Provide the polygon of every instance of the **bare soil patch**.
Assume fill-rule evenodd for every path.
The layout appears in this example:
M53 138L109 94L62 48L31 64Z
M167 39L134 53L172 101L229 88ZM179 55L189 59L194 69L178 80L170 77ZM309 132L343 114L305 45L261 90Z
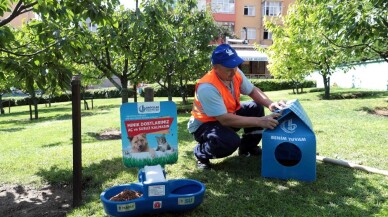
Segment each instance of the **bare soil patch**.
M381 108L378 107L374 109L374 114L382 116L388 117L388 108L381 107Z
M55 186L48 185L38 189L29 186L25 186L8 184L0 184L0 217L35 217L39 216L50 217L64 217L72 208L73 195L72 188L68 186ZM109 129L101 133L95 135L98 140L110 140L121 139L121 131L116 129Z
M107 130L103 132L98 134L96 137L98 140L114 140L121 139L121 131L116 129L111 129Z
M69 187L56 188L48 185L39 189L35 189L29 186L13 185L0 185L0 212L2 217L20 217L18 216L31 217L41 216L50 217L62 217L66 216L66 213L70 211L72 207L72 189Z

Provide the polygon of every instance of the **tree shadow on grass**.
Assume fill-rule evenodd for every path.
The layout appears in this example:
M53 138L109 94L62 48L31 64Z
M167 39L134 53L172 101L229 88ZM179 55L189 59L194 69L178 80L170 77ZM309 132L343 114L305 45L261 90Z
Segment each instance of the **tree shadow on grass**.
M39 171L35 174L42 177L49 185L41 189L34 189L27 186L18 186L17 188L19 192L12 190L14 186L5 187L0 185L0 213L4 213L1 217L25 216L29 217L42 216L50 216L54 217L61 216L66 216L67 212L71 211L73 200L72 188L73 182L73 168L66 169L60 168L57 166L53 166ZM101 183L106 183L115 178L123 172L122 158L116 158L108 160L103 160L101 161L82 168L82 190L86 191L90 194L98 196L104 189ZM84 197L86 196L83 192L83 202L87 204L91 200L95 201L95 198ZM137 170L133 168L125 171L137 176ZM27 196L32 192L36 195ZM25 199L21 201L20 197Z
M59 146L63 145L63 144L59 142L56 142L54 143L42 145L42 147L47 148Z
M305 182L293 180L282 180L274 178L265 178L261 177L261 157L252 157L246 158L235 156L231 156L213 164L212 170L206 171L201 171L197 170L188 172L185 175L189 178L195 179L205 184L207 189L205 195L204 202L198 209L194 210L195 216L215 215L217 213L224 213L224 216L370 216L381 213L384 203L387 199L381 189L387 189L388 186L383 186L379 189L371 184L370 180L356 175L355 170L335 165L325 164L321 162L317 163L317 179L313 182Z
M48 117L43 117L41 116L37 119L30 120L29 118L21 119L11 119L3 121L0 122L0 127L1 129L1 125L8 125L10 124L20 126L20 130L22 130L26 128L25 126L29 126L32 124L37 123L41 123L51 121L72 120L72 115L68 114L62 114L64 115L60 115Z
M98 163L94 163L88 166L82 168L82 181L83 189L92 188L101 188L101 183L104 183L109 180L114 179L119 174L123 171L123 167L122 158L116 158L108 160L103 160ZM48 169L41 169L36 175L40 176L49 183L55 185L72 185L73 169L62 169L55 166L53 166ZM135 175L138 172L134 170L129 170L129 172L133 172Z
M1 128L0 131L7 132L17 132L22 130L26 128L24 127L19 127L15 128Z
M118 105L112 104L110 105L104 105L96 106L95 108L99 109L100 110L112 109L116 108L120 108L121 105Z
M0 122L0 127L1 129L1 125L6 125L11 124L21 126L20 129L21 130L25 128L24 126L30 125L34 123L40 123L44 122L55 121L72 120L73 117L70 111L69 114L64 114L52 116L43 116L47 114L47 113L41 112L40 111L38 115L39 115L38 119L33 119L31 120L30 121L28 112L24 112L24 114L25 118L21 119L17 119L11 118L13 119L4 120ZM108 113L108 111L82 111L81 113L81 117L85 117L99 115L103 113ZM33 117L34 118L34 114Z

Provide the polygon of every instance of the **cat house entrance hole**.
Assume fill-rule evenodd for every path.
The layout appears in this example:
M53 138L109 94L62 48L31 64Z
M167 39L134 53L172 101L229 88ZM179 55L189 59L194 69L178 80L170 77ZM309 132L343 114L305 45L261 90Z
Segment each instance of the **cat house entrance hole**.
M278 145L275 150L275 157L278 162L282 165L285 166L289 166L289 167L297 165L300 161L302 157L302 155L301 151L297 145L287 142L285 142Z

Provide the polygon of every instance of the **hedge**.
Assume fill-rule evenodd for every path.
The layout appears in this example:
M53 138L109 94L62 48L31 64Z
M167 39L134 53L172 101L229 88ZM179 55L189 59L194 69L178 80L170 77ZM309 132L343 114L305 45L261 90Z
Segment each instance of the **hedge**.
M262 90L265 91L274 91L288 89L292 89L296 87L296 83L288 80L278 79L251 79L251 82ZM81 98L89 98L93 97L94 99L109 98L116 98L121 97L121 91L116 88L104 88L102 89L97 89L87 90L81 94ZM48 95L43 95L43 97L38 98L38 103L41 104L47 103L50 101L50 103L71 101L72 98L71 93L64 93L66 94L57 95L49 97ZM3 102L10 100L12 106L28 105L30 99L29 97L23 98L17 97L19 98L12 98L4 99ZM165 89L162 89L160 85L155 83L147 86L153 88L155 97L166 97L169 95ZM299 88L305 88L316 87L316 82L309 80L305 80L299 84ZM189 83L186 90L188 97L193 97L195 89L195 83ZM172 97L181 97L180 90L178 86L173 86L172 91ZM134 94L133 90L129 90L129 97L133 98ZM144 98L144 87L140 96ZM3 103L4 107L8 107L8 103Z
M289 80L281 79L251 79L251 82L262 90L265 91L273 91L291 89L296 88L297 83L294 82ZM157 97L164 97L168 96L167 90L160 88L162 87L158 84L152 84L148 87L152 87L154 91L154 96ZM316 81L309 80L305 80L298 84L298 88L309 88L316 87ZM188 97L192 97L194 96L195 88L195 84L190 82L187 86L187 95ZM175 97L181 97L180 93L179 88L178 86L174 86L172 89L172 96ZM144 96L144 88L141 95L142 96Z

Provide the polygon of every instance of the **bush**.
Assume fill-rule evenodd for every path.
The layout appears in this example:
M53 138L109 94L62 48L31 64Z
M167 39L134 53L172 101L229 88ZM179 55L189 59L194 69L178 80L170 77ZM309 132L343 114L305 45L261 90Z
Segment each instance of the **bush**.
M300 88L307 88L316 87L316 82L311 80L305 80L298 84L297 83L290 80L280 79L252 79L251 81L254 85L258 87L263 91L273 91L289 89L293 89L297 87Z
M86 90L85 92L81 92L81 99L85 98L83 97L89 98L93 97L94 99L109 98L114 98L121 97L121 91L120 91L116 88L104 88L102 89L98 89ZM64 93L56 95L52 95L50 96L45 94L41 97L37 97L38 103L39 104L44 104L49 102L53 103L60 102L65 102L70 101L72 100L72 96L71 92L67 92L69 93ZM10 100L11 102L11 106L14 106L29 105L29 103L30 97L26 97L22 98L20 97L16 97L18 98L8 98L7 101ZM135 93L131 90L129 90L129 97L133 97ZM8 107L8 102L7 105Z
M167 97L168 95L168 94L167 90L162 88L159 84L155 83L148 85L148 86L153 88L155 97ZM188 97L193 97L194 95L195 88L195 84L193 83L188 83L187 86L186 93ZM172 88L172 96L175 97L181 97L180 89L179 86L175 85ZM144 97L144 87L143 90L141 94L142 97Z
M296 88L296 83L292 81L283 79L251 79L251 82L262 90L265 91L275 91L280 90L291 89ZM162 87L158 84L153 84L149 85L154 89L154 96L157 97L167 97L168 95L167 91L166 90L161 88ZM298 88L307 88L316 87L316 82L311 80L305 80L299 84ZM187 95L188 97L192 97L194 96L195 88L196 83L189 83L187 86L187 91L186 89ZM180 97L179 87L174 85L173 90L173 97ZM141 95L143 98L144 94L144 90Z
M251 82L262 90L265 91L272 91L288 89L292 89L296 87L295 83L289 80L279 79L251 79ZM98 89L87 90L81 93L81 99L84 97L89 98L93 97L94 99L109 98L116 98L121 97L121 91L116 88L104 88ZM52 96L44 95L40 98L38 98L38 103L41 104L47 103L50 101L50 103L71 101L72 97L71 93L63 93L61 94ZM159 84L155 83L148 86L153 88L155 97L167 97L168 95L167 90L161 88ZM29 105L30 97L23 98L17 97L19 98L10 98L7 100L11 100L11 106ZM186 95L188 97L193 97L195 90L195 83L192 82L187 84ZM316 87L316 82L309 80L305 80L299 84L299 88L305 88ZM178 85L174 85L172 89L172 97L181 97L180 89ZM131 89L129 89L129 97L134 97L134 91ZM144 97L144 88L140 95L142 97Z
M94 89L85 91L83 94L84 97L93 97L97 99L98 98L114 98L121 97L121 91L116 88L105 88L101 89ZM133 95L133 91L129 90L130 95L134 96Z

